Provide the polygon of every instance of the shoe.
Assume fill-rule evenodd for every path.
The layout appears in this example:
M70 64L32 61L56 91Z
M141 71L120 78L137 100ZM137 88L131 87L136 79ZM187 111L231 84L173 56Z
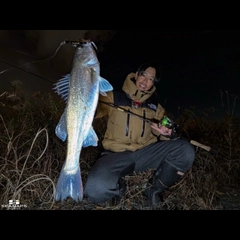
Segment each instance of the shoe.
M122 178L120 178L118 182L118 184L119 194L114 196L114 197L111 198L108 202L111 206L118 205L120 202L122 198L125 194L127 187L126 181Z
M181 178L184 173L185 172L181 171L172 164L167 161L165 161L161 163L161 164L155 172L153 176L149 181L149 186L143 193L143 194L149 201L149 202L152 206L156 206L159 202L163 201L162 193L166 191L169 187L175 184Z
M120 178L118 182L119 196L120 198L123 197L126 191L127 187L126 181L122 178Z

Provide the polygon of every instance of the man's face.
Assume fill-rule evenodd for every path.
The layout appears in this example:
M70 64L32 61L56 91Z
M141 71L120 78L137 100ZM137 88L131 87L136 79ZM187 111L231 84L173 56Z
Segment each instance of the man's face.
M141 91L147 91L154 85L154 81L156 72L156 69L151 67L147 68L143 74L144 75L139 76L137 71L136 74L136 84L137 88Z

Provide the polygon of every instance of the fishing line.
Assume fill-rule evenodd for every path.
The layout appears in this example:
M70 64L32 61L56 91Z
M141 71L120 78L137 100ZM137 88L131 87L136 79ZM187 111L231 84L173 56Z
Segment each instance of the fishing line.
M15 66L6 62L4 63L8 63L6 64L10 65L14 67L12 68L6 69L0 72L0 74L1 74L10 70L15 69L13 68L18 68L19 69L27 72L31 74L36 75L28 71L21 68L23 66L33 63L35 63L43 61L47 61L55 57L61 46L65 44L65 41L64 41L62 42L61 42L59 46L56 50L54 54L50 57L45 59L39 60L37 60L30 62L17 66ZM1 60L0 61L4 62L5 61ZM37 76L39 77L38 74Z
M8 48L14 50L14 51L28 56L35 57L34 55L21 51L14 48L10 46L9 45L9 44L4 43L0 40L1 45L3 45Z
M28 53L18 50L17 50L13 48L9 47L11 49L17 52L28 56L35 57L34 55Z

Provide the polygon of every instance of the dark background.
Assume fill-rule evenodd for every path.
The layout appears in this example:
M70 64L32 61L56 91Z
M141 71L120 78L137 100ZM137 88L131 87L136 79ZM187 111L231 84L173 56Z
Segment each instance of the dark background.
M182 109L192 106L202 109L214 107L216 116L220 116L226 112L226 91L227 91L231 105L233 97L239 93L240 89L240 30L206 30L184 31L130 31L122 30L117 33L104 52L99 55L99 60L101 64L101 75L109 80L114 86L117 89L121 88L123 81L128 73L132 71L135 72L140 64L146 61L151 60L157 61L161 64L163 73L162 79L157 85L161 102L164 107L176 115L178 111L178 106ZM235 112L239 117L240 111L239 100L235 107ZM222 106L222 100L225 101Z
M233 97L239 94L240 89L239 85L240 73L240 30L187 30L161 31L143 30L115 30L115 34L110 40L106 42L103 49L97 53L100 64L100 70L101 76L105 78L112 84L115 89L121 89L124 80L128 73L132 72L136 72L138 66L144 62L151 60L159 62L162 68L163 75L161 80L157 85L157 90L161 104L169 111L175 115L187 108L194 106L200 110L213 107L215 110L215 115L220 116L225 113L229 106L233 104ZM53 56L59 45L61 40L51 38L38 48L38 55L41 54L40 59L45 60L36 63L36 50L34 53L34 43L29 37L27 42L19 35L13 35L14 31L10 31L9 38L4 42L0 40L1 62L1 71L10 68L12 69L8 71L0 74L1 91L9 90L11 81L19 80L23 81L24 87L28 90L46 92L51 92L54 96L58 97L52 90L52 86L62 75L71 72L71 65L74 49L70 46L64 46L60 48L54 57ZM62 39L78 40L78 31L85 31L83 30L65 30L60 33ZM240 113L239 99L237 100L235 108L235 113L238 117ZM25 71L12 67L9 63L15 66L21 66ZM46 51L51 46L52 52ZM98 47L101 41L97 41ZM221 92L225 94L221 98ZM227 99L226 91L230 99ZM49 55L53 57L48 60ZM44 39L48 39L47 34ZM30 62L34 63L24 65Z

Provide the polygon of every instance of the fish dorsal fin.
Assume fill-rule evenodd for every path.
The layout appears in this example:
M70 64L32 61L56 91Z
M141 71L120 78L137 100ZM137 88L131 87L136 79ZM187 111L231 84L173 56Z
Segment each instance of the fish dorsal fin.
M69 90L69 84L70 74L67 74L65 75L54 84L53 90L65 100L65 102L67 102Z

